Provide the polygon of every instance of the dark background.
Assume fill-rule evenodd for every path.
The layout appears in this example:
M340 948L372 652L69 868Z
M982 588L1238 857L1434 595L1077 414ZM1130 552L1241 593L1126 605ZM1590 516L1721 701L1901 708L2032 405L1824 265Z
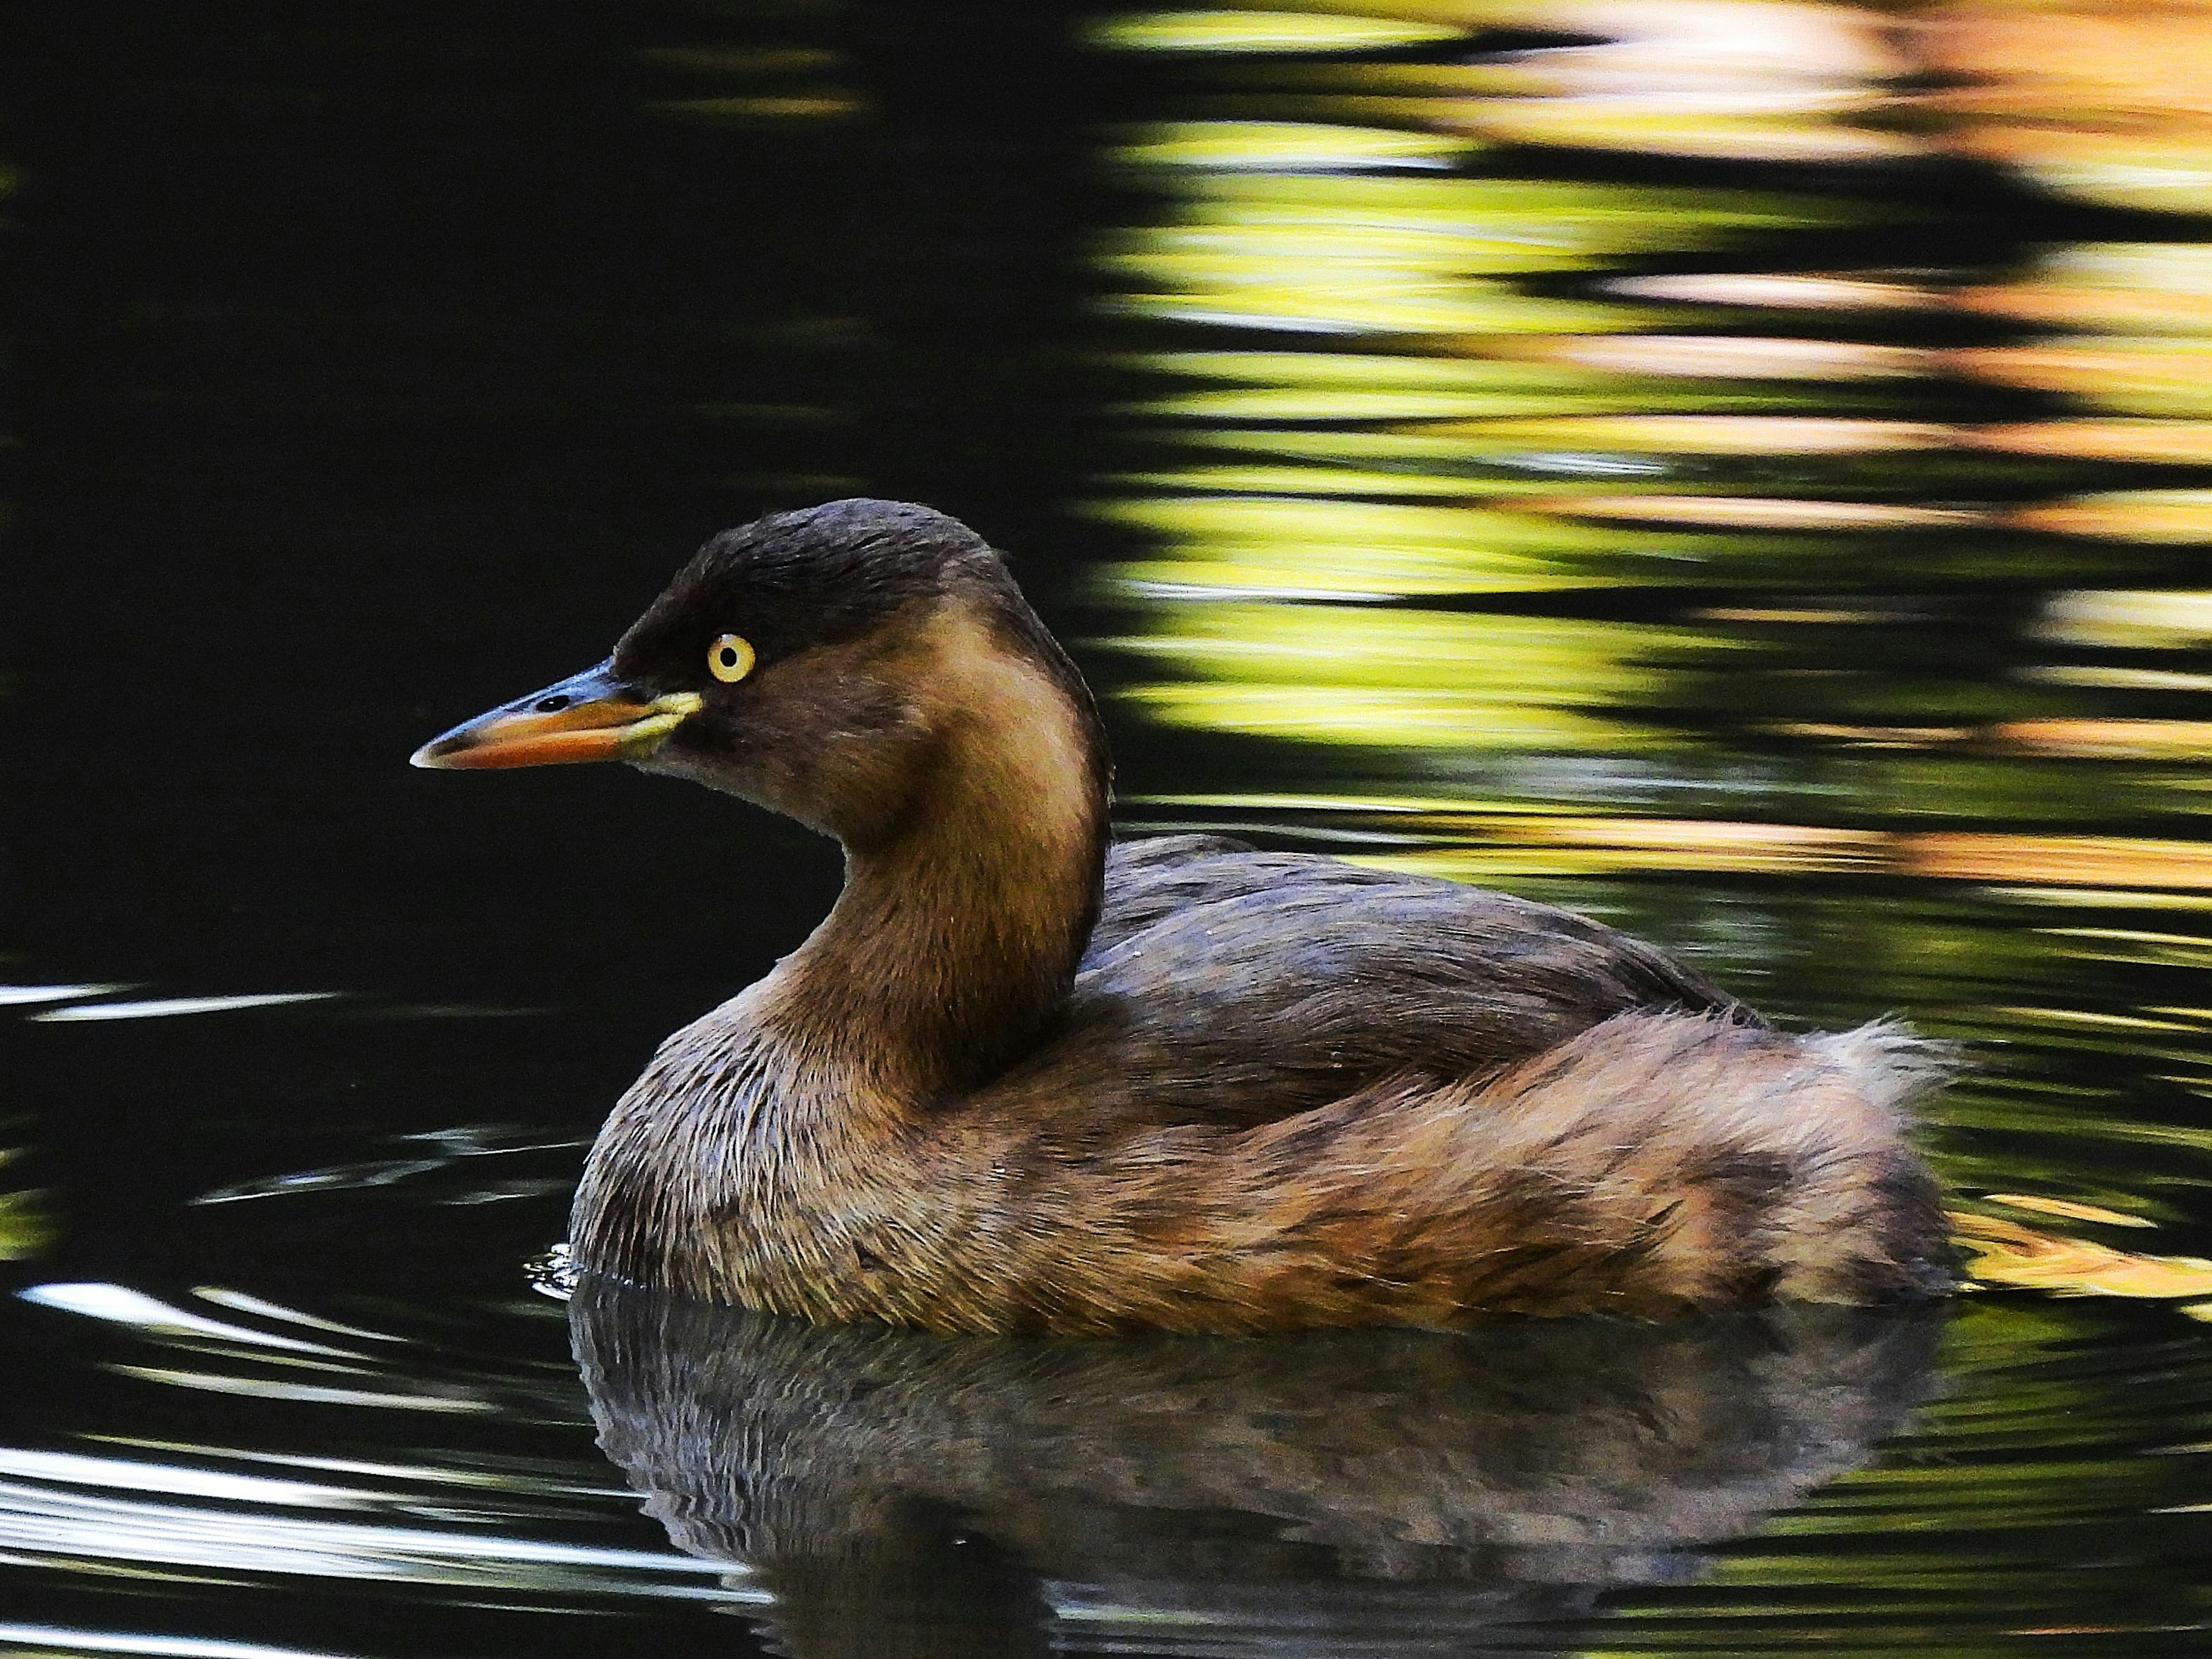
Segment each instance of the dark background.
M1078 259L1095 208L1082 112L1100 94L1058 8L1032 4L144 3L8 6L0 22L8 355L0 669L0 981L129 981L148 996L335 990L345 999L296 1012L0 1028L0 1135L9 1188L38 1187L56 1239L0 1282L113 1281L190 1304L197 1284L230 1284L412 1334L412 1364L516 1395L496 1419L434 1418L439 1449L413 1449L416 1420L133 1382L109 1367L146 1354L95 1322L0 1303L0 1442L76 1448L101 1433L439 1462L543 1457L603 1485L561 1323L524 1321L520 1262L558 1237L580 1140L666 1030L759 975L826 910L839 881L836 847L739 803L605 767L473 780L410 769L408 752L453 721L596 660L701 539L763 511L861 492L923 500L963 515L1008 550L1051 610L1086 532L1058 517L1085 456ZM0 1617L382 1651L592 1650L670 1638L332 1581L247 1596L34 1569L12 1573ZM593 1500L585 1537L638 1550L666 1545L629 1502ZM378 1165L434 1161L452 1126L485 1126L488 1149L389 1187ZM208 1206L191 1200L240 1182L299 1180L310 1196ZM686 1639L749 1651L742 1626L699 1612Z
M1098 95L1058 7L1004 5L378 4L80 4L16 9L7 150L22 172L7 243L19 325L6 593L8 948L25 976L146 980L170 994L299 988L571 1001L653 975L702 1003L752 975L800 936L835 890L835 848L744 807L615 772L457 780L409 771L405 753L450 722L593 661L700 539L760 511L857 492L926 500L968 518L1011 550L1047 599L1077 532L1054 516L1085 446L1069 343L1079 232L1093 198L1074 108Z

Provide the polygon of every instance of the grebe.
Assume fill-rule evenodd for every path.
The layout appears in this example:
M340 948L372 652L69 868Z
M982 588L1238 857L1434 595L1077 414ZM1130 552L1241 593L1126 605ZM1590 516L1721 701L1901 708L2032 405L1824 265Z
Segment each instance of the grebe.
M954 519L913 504L855 500L769 516L710 539L598 666L458 726L416 752L416 765L462 769L608 759L690 778L793 817L843 843L847 881L827 920L769 975L668 1039L601 1130L574 1199L572 1250L584 1269L689 1296L823 1322L874 1321L952 1332L1248 1331L1352 1324L1454 1325L1488 1313L1660 1315L1784 1299L1862 1304L1942 1293L1955 1282L1937 1188L1909 1143L1903 1107L1941 1077L1937 1051L1887 1024L1834 1035L1788 1036L1662 951L1568 911L1465 886L1190 835L1109 844L1108 757L1091 694L987 543Z

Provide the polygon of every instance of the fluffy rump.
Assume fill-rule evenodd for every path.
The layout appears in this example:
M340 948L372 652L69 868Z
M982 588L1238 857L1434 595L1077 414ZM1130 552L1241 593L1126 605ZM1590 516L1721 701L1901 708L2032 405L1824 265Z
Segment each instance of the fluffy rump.
M1188 1203L1148 1225L1138 1201L1102 1215L1092 1272L1123 1284L1140 1322L1190 1328L1267 1329L1291 1322L1457 1324L1487 1314L1602 1312L1641 1318L1789 1299L1866 1305L1943 1293L1956 1283L1937 1189L1910 1145L1900 1106L1942 1075L1941 1051L1887 1025L1832 1036L1797 1037L1718 1016L1632 1011L1609 1018L1540 1054L1484 1077L1446 1082L1403 1073L1325 1107L1252 1128L1184 1164ZM1140 1189L1163 1172L1138 1158L1117 1173Z

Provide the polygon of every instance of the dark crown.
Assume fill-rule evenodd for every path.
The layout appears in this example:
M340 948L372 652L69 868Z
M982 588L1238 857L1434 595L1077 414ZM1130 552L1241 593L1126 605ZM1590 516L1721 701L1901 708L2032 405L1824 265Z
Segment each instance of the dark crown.
M690 677L710 641L723 631L738 631L752 644L763 666L799 650L866 634L911 604L939 597L957 572L983 577L988 586L1011 586L989 545L959 521L922 505L854 497L798 511L770 514L712 538L619 641L613 657L616 672L630 678Z

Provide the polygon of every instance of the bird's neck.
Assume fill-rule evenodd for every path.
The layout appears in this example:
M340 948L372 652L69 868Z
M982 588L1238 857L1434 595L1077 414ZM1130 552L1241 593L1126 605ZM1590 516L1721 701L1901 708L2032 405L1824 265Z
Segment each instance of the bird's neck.
M948 677L945 706L933 719L933 757L896 832L858 845L848 841L846 884L830 916L773 976L772 1018L813 1054L841 1055L912 1099L938 1098L992 1077L1030 1048L1066 996L1099 910L1107 832L1106 768L1096 719L1042 665L999 652L969 652Z

